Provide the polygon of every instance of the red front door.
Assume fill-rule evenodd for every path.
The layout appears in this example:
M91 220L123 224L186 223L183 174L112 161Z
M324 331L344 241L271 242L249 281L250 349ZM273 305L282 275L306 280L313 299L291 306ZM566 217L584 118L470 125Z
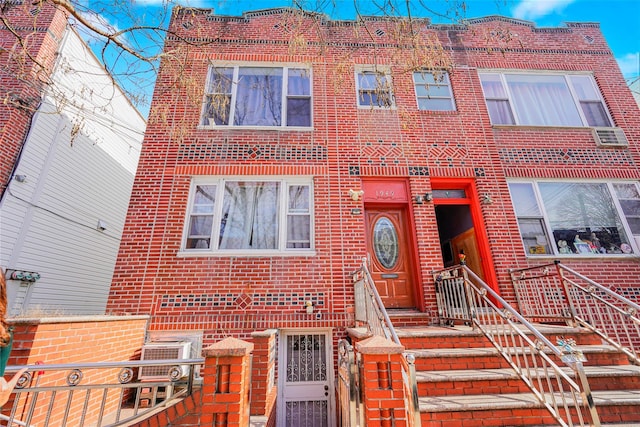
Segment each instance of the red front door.
M385 308L411 308L415 307L411 250L405 209L397 208L367 208L365 213L367 233L367 249L371 257L371 273Z

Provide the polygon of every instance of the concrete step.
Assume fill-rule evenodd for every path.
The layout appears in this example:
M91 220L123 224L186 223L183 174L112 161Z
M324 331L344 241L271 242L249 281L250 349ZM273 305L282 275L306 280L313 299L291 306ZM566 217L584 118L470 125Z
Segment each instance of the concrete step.
M436 396L463 394L471 395L485 393L528 393L530 390L512 368L499 368L495 369L468 369L433 371L416 371L419 395ZM612 366L585 366L585 372L589 380L591 391L619 389L626 390L640 389L640 366L626 365L620 366L614 365ZM568 367L563 367L562 371L576 382L576 373ZM542 377L543 369L537 369Z
M440 412L448 412L470 410L494 410L528 408L539 408L544 407L533 393L524 393L502 394L485 393L480 395L468 395L428 397L419 397L419 406L421 411ZM594 392L593 396L596 406L619 405L640 405L640 390L616 390L612 391L604 391Z
M467 427L556 425L557 423L548 410L527 387L485 336L480 331L464 325L456 325L451 327L433 326L426 327L404 326L396 328L400 341L415 358L416 362L419 401L423 426L436 427L446 427L463 425ZM573 338L588 360L584 365L601 421L604 425L625 423L640 426L640 367L630 364L626 356L603 342L601 338L587 330L560 325L546 325L536 324L537 329L555 344L559 338ZM521 341L511 330L501 331L492 331L503 341ZM557 360L563 372L575 380L574 370ZM514 354L526 354L532 367L529 348L522 350L512 350ZM578 419L577 408L571 407L570 411L574 421ZM544 366L539 359L536 366ZM541 373L544 368L535 368Z
M491 347L491 344L480 331L464 325L458 325L450 327L433 326L413 327L396 327L396 332L402 344L408 349L458 348ZM546 325L536 324L536 329L548 338L554 344L558 337L573 338L579 346L586 345L603 345L602 340L596 335L585 329L558 325ZM521 328L525 333L529 333L527 329ZM505 333L510 335L510 330Z
M417 370L475 369L484 369L503 368L510 367L495 347L472 347L468 348L447 348L425 349L412 349L407 351L415 356ZM586 365L628 365L629 361L626 355L609 345L582 345L578 346L587 359ZM530 354L530 349L525 349L526 354ZM556 359L556 363L560 364Z
M419 404L423 426L441 426L452 425L452 421L468 427L483 426L511 426L556 425L557 423L533 393L496 394L491 392L483 394L460 396L419 397ZM640 425L640 390L594 391L593 396L602 423L629 423L636 426Z

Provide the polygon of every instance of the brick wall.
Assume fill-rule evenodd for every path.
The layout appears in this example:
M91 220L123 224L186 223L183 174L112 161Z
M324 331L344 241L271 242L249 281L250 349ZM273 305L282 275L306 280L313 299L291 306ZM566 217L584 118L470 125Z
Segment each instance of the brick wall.
M5 100L0 105L0 193L4 193L11 172L18 158L20 150L29 129L32 116L38 107L44 88L56 59L56 53L66 28L67 18L65 14L48 3L17 2L3 6L3 17L11 27L11 31L3 25L0 29L0 48L4 53L0 58L0 68L4 69L0 76L0 99ZM22 47L14 34L19 35L25 43Z
M498 18L473 20L468 28L426 27L420 30L440 39L455 64L451 76L457 112L417 111L412 76L394 62L398 52L391 43L392 23L373 19L364 23L372 34L382 29L374 50L355 37L364 31L351 22L324 22L321 39L316 33L305 34L306 48L291 49L280 12L251 13L243 18L212 18L206 12L174 17L173 29L197 42L186 50L170 37L165 46L184 58L190 81L203 88L209 61L311 64L313 80L313 131L287 131L198 128L201 98L188 96L193 87L169 86L175 76L176 65L166 60L161 69L107 308L112 312L152 314L152 329L203 329L206 343L229 335L247 339L252 330L300 327L332 327L339 332L352 322L353 294L351 275L366 254L363 201L352 201L347 191L361 188L364 180L395 179L408 185L411 196L431 191L433 178L460 178L473 180L478 194L491 194L493 204L480 205L481 225L485 230L500 291L509 301L515 301L507 270L540 262L526 258L505 179L510 178L640 179L638 141L640 137L640 113L596 24L573 24L566 28L539 29L520 21ZM209 256L179 257L191 177L195 175L303 175L314 176L315 255L310 257L288 256L256 257ZM477 68L592 71L616 125L624 128L631 145L628 149L597 149L589 128L535 128L493 127L488 117ZM433 204L407 205L415 236L419 274L419 306L425 311L435 313L435 296L429 273L443 265ZM375 62L390 66L397 108L389 110L356 109L355 67ZM567 260L569 265L606 285L620 283L637 288L640 266L637 259L613 259ZM316 311L305 315L303 301L314 300Z
M138 360L147 329L148 316L113 317L108 315L89 317L29 319L9 319L9 323L14 329L14 339L8 365L61 364ZM66 384L66 376L69 372L44 371L33 373L32 383L41 387ZM101 381L116 382L119 369L107 369L105 370L84 370L85 380L95 384ZM79 392L74 400L67 425L77 424L81 418L84 394ZM59 398L51 412L49 425L60 425L66 401ZM98 394L88 402L86 424L96 419L102 396ZM48 399L45 404L36 405L32 423L36 424L43 421L48 411ZM112 412L119 398L118 394L111 394L104 413ZM18 407L26 411L30 407L26 404ZM26 414L18 414L16 419L24 419ZM7 404L6 408L10 411L11 405Z

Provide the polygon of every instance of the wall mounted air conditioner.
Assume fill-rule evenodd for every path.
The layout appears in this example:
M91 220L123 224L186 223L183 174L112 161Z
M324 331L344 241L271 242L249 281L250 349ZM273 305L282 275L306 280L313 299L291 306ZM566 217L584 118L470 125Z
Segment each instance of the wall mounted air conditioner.
M624 147L628 146L628 141L624 132L623 129L615 127L594 127L593 130L593 135L597 145L601 147Z
M151 342L143 345L141 355L141 360L165 360L186 359L190 358L191 348L191 342ZM141 366L138 373L138 379L142 381L150 381L165 380L169 379L169 372L176 364L168 364L170 365L148 366ZM187 375L189 371L189 365L178 365L182 375L178 377L183 377Z

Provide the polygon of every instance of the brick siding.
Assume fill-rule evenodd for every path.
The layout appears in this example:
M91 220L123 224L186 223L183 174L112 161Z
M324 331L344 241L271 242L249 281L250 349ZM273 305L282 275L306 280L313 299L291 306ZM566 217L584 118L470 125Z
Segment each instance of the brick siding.
M231 129L217 130L198 128L201 103L190 99L187 88L169 87L176 70L168 60L161 68L108 304L111 313L152 314L152 329L201 329L208 344L228 335L247 339L252 331L272 328L333 327L341 337L343 328L351 324L354 301L351 275L366 254L362 200L352 201L347 191L361 188L364 179L394 179L407 182L412 196L429 192L433 178L472 178L479 194L490 194L494 203L479 206L500 291L507 300L516 302L507 270L539 263L525 255L507 186L507 178L640 179L639 161L640 113L597 24L572 24L565 28L540 29L522 21L496 17L473 20L468 27L427 26L421 30L439 38L455 63L450 77L457 108L454 112L417 111L412 75L395 63L389 21L372 19L364 23L371 32L381 28L386 33L375 40L376 48L358 41L354 22L322 22L322 40L313 33L306 34L307 48L291 51L279 11L269 11L236 18L210 16L207 12L175 15L172 28L195 43L182 51L190 78L203 88L210 61L310 64L313 78L313 130L305 131ZM193 175L311 175L314 183L315 256L236 257L232 256L179 257L190 184ZM631 146L621 149L597 148L589 129L491 126L478 74L478 68L592 72L615 123L624 129ZM433 204L421 204L409 203L421 280L419 306L426 312L435 313L435 296L429 273L443 265ZM389 110L356 109L354 66L371 64L375 62L390 66L397 108ZM638 286L640 267L637 259L566 260L566 264L606 286L615 284L625 292ZM306 300L314 300L315 314L306 315L302 304ZM165 50L180 49L180 42L169 36ZM508 42L501 34L511 34Z

